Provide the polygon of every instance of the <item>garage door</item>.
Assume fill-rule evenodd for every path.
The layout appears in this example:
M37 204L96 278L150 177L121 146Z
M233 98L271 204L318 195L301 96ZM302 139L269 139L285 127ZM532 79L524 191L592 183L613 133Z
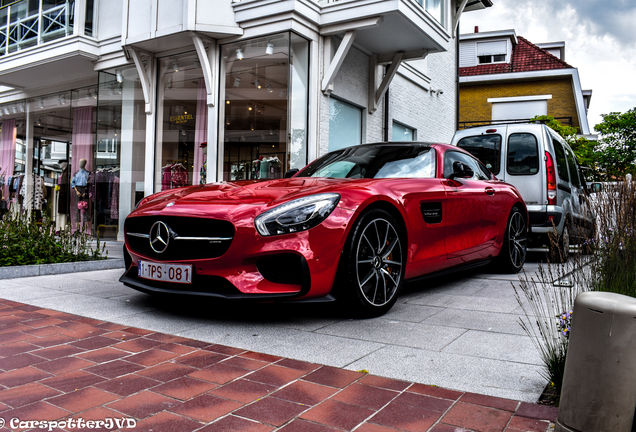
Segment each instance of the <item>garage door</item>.
M530 101L504 102L492 103L492 120L494 121L524 119L528 119L538 115L547 115L547 100L534 100Z

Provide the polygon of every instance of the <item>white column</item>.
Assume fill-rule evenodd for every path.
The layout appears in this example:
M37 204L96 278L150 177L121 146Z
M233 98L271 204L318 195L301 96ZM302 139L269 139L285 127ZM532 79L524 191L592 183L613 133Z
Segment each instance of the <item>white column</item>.
M119 198L119 222L117 241L124 241L124 227L125 217L132 211L134 204L137 180L134 177L135 168L134 161L135 132L134 128L135 118L135 82L132 80L123 80L122 97L121 132L120 130L121 142L120 169Z
M86 7L86 0L75 0L74 5L74 16L73 31L73 35L77 36L81 35L81 36L85 35L85 29Z

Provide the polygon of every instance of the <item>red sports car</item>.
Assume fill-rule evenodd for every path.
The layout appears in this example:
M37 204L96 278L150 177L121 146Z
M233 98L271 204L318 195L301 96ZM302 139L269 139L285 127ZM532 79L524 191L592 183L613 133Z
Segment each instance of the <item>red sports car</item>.
M515 187L497 180L481 162L459 148L441 144L415 143L380 143L356 146L330 152L308 165L291 178L259 181L223 182L164 191L143 199L125 221L125 251L126 271L119 281L143 292L191 294L225 298L297 301L342 300L350 303L360 315L377 316L389 310L396 301L404 281L498 260L501 268L517 273L525 262L528 215L524 202Z

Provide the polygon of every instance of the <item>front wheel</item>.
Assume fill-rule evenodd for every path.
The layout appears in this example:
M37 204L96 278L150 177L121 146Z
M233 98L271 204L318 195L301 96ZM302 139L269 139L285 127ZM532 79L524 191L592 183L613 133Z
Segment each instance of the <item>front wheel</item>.
M346 279L344 288L346 297L353 306L358 315L369 317L379 316L387 312L395 303L403 284L406 260L404 251L405 241L401 228L392 216L385 211L377 209L368 212L359 219L352 231L351 241L347 243L343 258L346 270Z
M526 259L527 251L527 224L525 218L519 209L515 207L511 212L507 222L503 245L499 255L499 263L506 273L517 273L522 269Z

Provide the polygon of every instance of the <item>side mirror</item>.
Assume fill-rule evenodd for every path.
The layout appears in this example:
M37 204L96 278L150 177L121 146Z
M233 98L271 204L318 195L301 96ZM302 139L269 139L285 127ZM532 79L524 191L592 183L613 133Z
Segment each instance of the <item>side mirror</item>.
M296 169L291 169L289 170L285 173L284 178L290 178L294 176L295 174L299 172L299 169L295 168Z
M456 160L453 164L453 172L448 179L463 178L471 178L474 176L474 172L468 165L464 163Z

